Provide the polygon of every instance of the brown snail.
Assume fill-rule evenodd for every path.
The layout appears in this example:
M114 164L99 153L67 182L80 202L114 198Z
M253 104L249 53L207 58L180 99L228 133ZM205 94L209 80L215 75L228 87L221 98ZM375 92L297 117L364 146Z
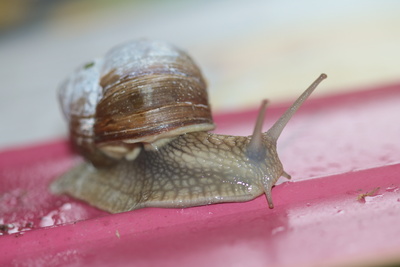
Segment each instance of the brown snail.
M187 54L164 42L143 40L131 42L115 47L102 59L96 60L81 67L61 86L60 100L64 113L68 119L72 141L87 161L75 167L54 182L50 188L56 193L65 193L89 203L101 209L115 213L146 207L185 207L224 202L238 202L247 201L265 193L270 208L273 208L271 188L281 176L291 179L284 170L276 152L277 140L288 121L321 81L328 76L322 73L267 132L262 133L261 129L267 102L263 100L253 135L248 137L220 135L206 132L214 128L207 97L206 84L199 69Z

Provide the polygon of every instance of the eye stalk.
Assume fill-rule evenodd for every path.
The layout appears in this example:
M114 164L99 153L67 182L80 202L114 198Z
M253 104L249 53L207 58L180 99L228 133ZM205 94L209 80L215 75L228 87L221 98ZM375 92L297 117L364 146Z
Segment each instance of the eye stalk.
M300 107L303 103L311 94L322 81L327 78L326 74L322 73L300 96L286 111L278 120L268 131L267 134L276 142L284 128L291 118Z
M286 111L270 129L265 134L268 141L263 141L263 137L262 128L266 109L268 102L267 100L263 100L261 104L251 140L247 147L246 153L248 158L252 160L261 167L262 163L265 162L269 165L267 175L262 178L262 183L267 200L270 208L274 207L271 194L272 187L281 176L291 180L291 176L283 170L282 165L276 153L276 147L277 141L284 128L295 113L321 82L328 77L326 74L321 74L300 96ZM270 152L275 152L273 153L267 153L267 149ZM279 165L281 168L277 168Z
M264 145L263 144L263 135L262 130L264 119L266 109L268 104L268 100L263 100L261 105L253 132L250 142L248 145L247 150L247 156L251 159L257 161L259 161L265 158L266 154L266 149Z

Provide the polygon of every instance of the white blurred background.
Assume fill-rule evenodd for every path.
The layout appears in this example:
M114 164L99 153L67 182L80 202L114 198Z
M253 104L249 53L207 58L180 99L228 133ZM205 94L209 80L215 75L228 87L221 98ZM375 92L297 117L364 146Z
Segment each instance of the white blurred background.
M263 0L229 1L194 0L182 1L126 1L84 0L78 1L46 0L0 0L0 150L62 138L68 133L56 99L56 90L61 81L80 64L102 55L113 46L128 40L142 38L166 40L186 50L197 61L209 83L209 91L214 113L241 110L258 107L260 99L267 97L274 103L293 99L322 72L326 72L329 78L315 95L336 94L348 90L361 90L400 81L400 1L341 0L331 1L267 1Z

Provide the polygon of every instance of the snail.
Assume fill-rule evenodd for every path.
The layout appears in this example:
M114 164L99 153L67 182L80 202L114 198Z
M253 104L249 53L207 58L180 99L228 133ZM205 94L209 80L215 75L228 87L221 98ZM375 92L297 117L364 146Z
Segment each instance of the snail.
M214 129L206 88L206 83L198 67L186 53L168 43L157 41L140 40L126 43L111 49L104 57L83 65L62 84L59 91L59 98L63 112L68 121L72 143L86 160L59 177L51 186L52 193L67 194L111 213L117 213L147 207L179 208L226 202L244 202L265 194L270 208L274 207L270 190L280 177L292 178L284 170L276 151L277 140L285 126L296 111L326 76L322 73L267 132L261 133L267 101L262 103L252 136L235 136L221 135L209 132Z

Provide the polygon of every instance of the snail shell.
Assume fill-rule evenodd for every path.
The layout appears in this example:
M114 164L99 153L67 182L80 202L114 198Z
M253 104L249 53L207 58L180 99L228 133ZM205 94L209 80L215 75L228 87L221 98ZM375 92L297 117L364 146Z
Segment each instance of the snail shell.
M102 59L95 60L82 66L64 82L60 89L59 94L62 109L69 123L72 141L78 149L84 156L97 165L101 165L110 160L107 156L118 159L124 157L132 160L137 156L141 148L138 143L153 144L147 148L160 146L167 140L181 134L197 131L208 131L214 129L205 82L198 67L186 53L164 42L143 40L128 43L115 47Z
M290 175L285 172L276 150L277 141L284 127L297 110L326 76L322 74L303 93L266 133L261 131L267 100L262 103L252 136L236 136L220 135L206 132L214 128L207 98L206 85L198 67L184 52L164 42L152 41L134 41L114 48L102 59L96 60L83 66L62 85L60 92L61 105L70 127L71 139L80 152L88 161L76 166L51 184L51 190L55 193L65 193L110 212L121 212L146 207L185 207L224 202L238 202L250 200L262 194L266 195L269 207L273 208L271 189L282 175L290 180Z

